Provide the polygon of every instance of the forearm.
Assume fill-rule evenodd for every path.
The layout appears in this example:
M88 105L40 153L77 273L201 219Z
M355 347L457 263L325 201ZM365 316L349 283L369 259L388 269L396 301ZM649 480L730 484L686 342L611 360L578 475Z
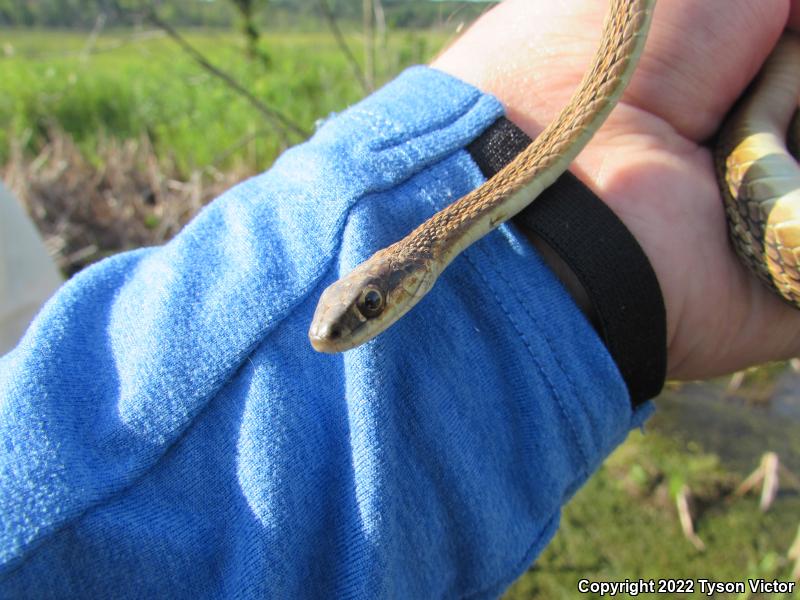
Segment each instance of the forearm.
M2 362L0 390L0 517L3 525L0 586L12 593L63 590L166 593L294 597L300 595L498 595L539 552L556 529L560 507L649 409L633 410L622 378L591 327L525 240L510 226L491 234L450 266L432 294L390 330L359 350L331 357L313 352L306 333L318 295L332 280L484 180L465 147L503 112L499 102L446 75L416 68L385 89L327 123L309 143L287 152L267 174L242 184L213 203L168 246L113 257L69 282L39 317L20 347Z

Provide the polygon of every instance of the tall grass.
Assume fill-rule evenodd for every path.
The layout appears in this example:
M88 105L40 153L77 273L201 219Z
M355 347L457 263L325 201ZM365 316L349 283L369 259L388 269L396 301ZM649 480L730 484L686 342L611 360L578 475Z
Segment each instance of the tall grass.
M0 163L5 163L15 142L31 154L39 151L54 128L67 132L89 160L102 160L96 149L103 138L131 139L146 134L158 155L184 174L209 165L222 169L244 164L255 170L266 167L281 149L280 139L257 111L223 83L206 72L170 40L157 32L121 31L100 36L88 50L86 35L67 32L3 31L0 64ZM358 100L364 94L342 54L327 33L269 33L265 42L270 67L246 59L236 35L208 31L188 33L188 41L262 100L311 131L315 121ZM385 81L410 64L426 61L445 39L441 34L402 32L391 34L380 56L378 80ZM348 42L358 50L360 39L353 35Z

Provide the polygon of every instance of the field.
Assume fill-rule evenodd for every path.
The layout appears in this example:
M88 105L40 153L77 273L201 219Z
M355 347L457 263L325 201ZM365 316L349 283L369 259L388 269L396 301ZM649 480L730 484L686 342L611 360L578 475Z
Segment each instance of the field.
M265 170L282 150L308 136L275 125L228 85L202 67L161 30L151 29L107 33L94 38L86 33L2 30L0 47L0 175L28 208L61 270L69 276L86 265L118 251L161 243L176 233L198 209L228 187L254 173ZM187 42L269 108L280 113L304 132L313 132L316 121L350 105L365 95L346 57L329 33L266 33L266 62L246 59L240 38L231 33L216 31L181 32ZM410 65L427 61L449 38L449 33L394 32L376 43L375 79L377 86ZM360 37L347 34L346 40L354 55L361 57Z
M62 270L69 275L86 264L123 249L162 242L176 232L202 204L247 175L267 168L282 149L304 139L297 133L280 134L256 109L199 65L159 30L105 32L94 40L87 33L2 31L0 41L0 175L14 188L36 220ZM746 577L789 578L794 565L786 554L800 526L800 496L787 481L770 512L759 512L757 495L735 498L733 492L764 451L775 449L793 472L800 473L797 422L769 415L763 400L741 394L735 405L728 401L723 383L715 382L703 406L718 406L706 419L715 425L691 429L698 420L696 406L677 389L660 400L662 409L645 436L635 432L566 507L560 532L538 562L506 595L510 598L574 598L578 579L609 580L685 577L743 581ZM186 34L186 40L265 103L311 133L316 121L357 101L365 93L352 74L351 66L328 33L266 33L267 66L245 58L239 38L230 33L196 31ZM379 46L376 79L384 82L408 65L427 61L452 35L446 32L394 31ZM683 485L691 490L697 533L707 548L698 551L682 534L675 499ZM765 384L758 374L742 388L769 397L773 378L791 372L779 366ZM350 34L347 41L360 59L360 37ZM742 415L738 422L725 421L733 413Z
M98 158L97 149L107 137L123 139L147 135L160 159L171 161L184 176L197 168L243 166L256 170L267 167L283 145L271 126L250 104L198 65L170 39L158 30L101 35L88 43L86 34L3 31L0 63L0 164L8 161L11 144L21 143L26 151L36 153L53 127L67 132L88 157ZM193 32L185 37L214 64L228 73L264 103L286 115L306 131L313 131L315 121L351 104L364 95L349 64L331 36L326 33L268 34L267 51L270 66L245 58L237 36L216 32ZM403 32L390 36L379 50L377 79L382 82L409 65L426 61L446 36ZM295 143L302 137L294 135L287 141ZM350 38L354 52L361 47Z

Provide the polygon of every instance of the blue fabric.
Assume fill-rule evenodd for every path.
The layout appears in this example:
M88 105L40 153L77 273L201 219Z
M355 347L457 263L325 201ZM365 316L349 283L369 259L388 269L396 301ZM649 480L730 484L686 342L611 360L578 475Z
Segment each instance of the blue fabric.
M594 331L521 235L505 225L457 258L428 297L387 333L345 355L315 354L307 339L308 324L322 289L374 252L480 183L483 178L464 147L503 112L497 100L435 70L418 66L358 105L329 120L310 141L285 153L269 172L242 183L212 203L168 245L117 255L77 275L48 303L16 350L0 360L0 597L228 598L375 597L494 598L529 565L557 529L560 507L650 408L632 413L623 381Z

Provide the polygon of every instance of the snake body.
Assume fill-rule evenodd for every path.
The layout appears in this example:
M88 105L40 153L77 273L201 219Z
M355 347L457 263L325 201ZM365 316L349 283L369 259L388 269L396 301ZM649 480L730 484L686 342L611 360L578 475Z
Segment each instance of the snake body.
M592 64L571 100L558 116L524 151L486 183L437 213L401 240L378 252L342 279L334 283L323 292L312 320L309 337L314 348L323 352L340 352L361 344L386 329L415 305L432 287L439 275L454 258L467 247L522 210L561 175L603 122L618 100L631 77L643 48L656 0L612 0L599 48Z
M379 252L323 291L308 334L313 347L320 352L340 352L358 346L385 330L415 305L432 288L439 275L460 252L526 207L562 174L607 117L630 80L645 43L656 0L611 0L599 49L590 68L568 105L520 155L483 185L434 215L404 238ZM715 151L718 179L725 203L731 240L743 263L788 301L800 307L800 170L787 150L784 135L800 95L800 41L787 35L767 62L760 80L723 128Z
M800 169L787 147L787 131L797 109L800 90L800 40L796 35L786 33L764 65L759 76L732 115L721 129L715 153L717 174L728 217L730 238L742 262L765 283L787 301L800 307Z

